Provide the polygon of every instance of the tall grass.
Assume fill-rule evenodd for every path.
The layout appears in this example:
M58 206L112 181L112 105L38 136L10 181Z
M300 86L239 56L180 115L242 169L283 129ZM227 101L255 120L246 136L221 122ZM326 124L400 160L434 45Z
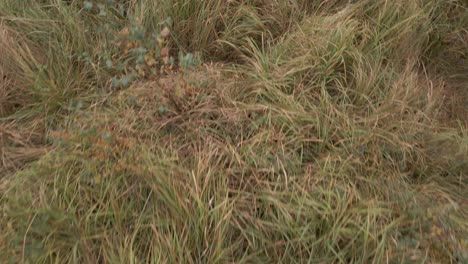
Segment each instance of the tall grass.
M116 1L105 8L94 1L4 1L0 3L1 26L0 79L0 210L0 258L1 262L177 263L462 263L467 260L466 241L468 235L467 210L468 135L466 113L466 63L467 5L462 1L421 0L417 1L267 1ZM108 35L129 31L154 32L154 38L138 40L137 44L157 40L163 60L188 52L201 53L205 63L196 67L179 67L185 57L148 74L127 86L111 87L118 71L107 64L123 63L123 74L132 72L132 50ZM169 27L167 43L157 33ZM111 31L101 30L107 24Z

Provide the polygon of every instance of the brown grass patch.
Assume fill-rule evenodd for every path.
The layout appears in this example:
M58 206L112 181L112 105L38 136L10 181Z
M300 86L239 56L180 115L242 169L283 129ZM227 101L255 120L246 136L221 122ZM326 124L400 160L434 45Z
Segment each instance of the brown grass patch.
M42 130L39 125L33 122L27 126L23 126L12 123L0 123L0 180L5 176L19 169L23 168L25 164L40 157L42 155L46 153L47 148L44 144L43 133L38 132Z
M4 25L0 24L0 45L3 47L0 50L0 116L5 116L8 110L10 103L9 101L11 89L10 87L14 86L14 80L12 74L13 72L11 68L12 66L12 60L11 56L10 51L14 44L14 40L10 31Z

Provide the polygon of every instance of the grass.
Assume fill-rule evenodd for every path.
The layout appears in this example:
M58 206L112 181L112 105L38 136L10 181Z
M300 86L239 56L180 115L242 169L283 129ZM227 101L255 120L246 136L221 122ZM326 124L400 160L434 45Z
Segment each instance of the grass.
M468 130L467 107L468 7L464 1L447 0L275 1L254 1L134 0L112 1L4 0L0 2L0 209L0 259L2 263L308 263L463 263L467 261L468 217Z

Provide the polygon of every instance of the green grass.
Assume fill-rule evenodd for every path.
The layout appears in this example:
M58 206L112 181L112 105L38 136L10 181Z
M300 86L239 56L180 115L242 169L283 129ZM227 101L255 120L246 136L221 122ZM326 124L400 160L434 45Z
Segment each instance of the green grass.
M468 65L468 7L465 1L448 0L274 1L121 0L114 1L0 0L0 238L0 263L415 263L465 263L468 259L468 196L468 113L467 109Z

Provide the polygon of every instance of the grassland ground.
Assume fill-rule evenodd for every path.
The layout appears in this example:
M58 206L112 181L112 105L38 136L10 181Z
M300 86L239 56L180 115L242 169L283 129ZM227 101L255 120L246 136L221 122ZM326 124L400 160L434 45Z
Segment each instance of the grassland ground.
M358 1L190 0L87 0L1 0L0 5L0 225L0 263L406 263L465 263L468 259L468 30L468 4L462 0L362 0Z

